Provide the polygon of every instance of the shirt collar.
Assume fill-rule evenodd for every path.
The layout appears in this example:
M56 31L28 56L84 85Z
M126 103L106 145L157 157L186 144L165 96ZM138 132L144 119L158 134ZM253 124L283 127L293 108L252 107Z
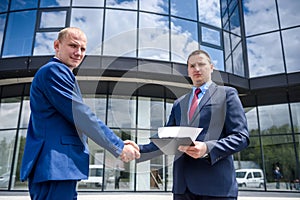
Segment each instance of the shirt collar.
M213 81L208 81L210 82L207 82L201 86L199 87L192 86L194 87L192 87L193 93L194 95L195 90L198 88L202 89L201 90L201 93L205 94L206 90L208 89L212 82Z

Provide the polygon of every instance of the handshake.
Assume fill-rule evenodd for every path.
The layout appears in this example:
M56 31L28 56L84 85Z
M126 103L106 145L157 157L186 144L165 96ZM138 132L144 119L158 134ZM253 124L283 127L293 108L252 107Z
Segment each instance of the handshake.
M125 140L124 143L124 147L122 152L120 156L120 159L124 162L128 162L133 160L136 159L140 158L140 152L139 152L140 150L138 145L134 142L130 140Z

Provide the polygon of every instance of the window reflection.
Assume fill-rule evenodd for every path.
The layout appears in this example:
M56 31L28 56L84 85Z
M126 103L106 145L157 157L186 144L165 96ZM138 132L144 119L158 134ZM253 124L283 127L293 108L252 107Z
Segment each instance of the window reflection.
M75 6L90 6L99 7L103 7L104 5L104 0L87 0L89 1L83 0L72 0L72 5Z
M164 106L163 99L158 99L146 97L140 97L138 101L138 128L156 129L164 125Z
M1 14L0 17L0 47L1 47L2 47L3 37L4 33L4 29L6 20L6 14ZM0 48L0 55L1 53L1 48Z
M157 13L168 14L169 12L169 0L150 0L152 1L146 0L140 0L139 3L140 10L142 10Z
M8 10L8 6L9 0L2 0L0 6L0 12L6 12Z
M198 5L199 21L204 23L212 25L217 27L221 27L220 7L220 1L218 0L209 0L211 1L203 0L198 0ZM184 6L183 8L185 9Z
M121 56L125 56L136 57L136 50L137 46L136 42L137 34L137 12L114 10L106 10L105 25L104 41L103 54L106 55Z
M128 128L134 128L136 123L136 108L135 104L136 102L135 98L126 97L118 96L114 95L110 97L108 104L108 119L107 124L109 127Z
M7 98L1 100L0 113L0 120L1 118L0 125L0 129L13 128L17 128L18 119L20 107L20 99L18 98Z
M292 136L271 136L267 137L262 137L262 140L265 164L265 170L267 185L267 190L285 190L290 189L290 183L293 183L297 179L299 170L297 170L295 156L295 152L294 150ZM281 173L281 177L276 180L274 176L274 171L277 166L280 173Z
M87 48L86 53L88 55L101 55L102 46L101 44L103 28L103 9L78 9L74 8L75 9L72 9L71 19L71 23L70 21L71 26L79 27L86 33L88 40Z
M201 44L201 49L202 49L208 52L212 60L212 62L214 65L214 69L222 71L224 71L224 60L223 51L221 50L216 49L205 46L202 46Z
M300 1L290 0L277 0L278 8L279 12L280 22L281 28L283 28L300 25L300 23L298 19L300 18L299 7L300 9Z
M283 58L281 46L279 32L274 32L276 33L272 33L255 37L249 38L247 40L247 47L249 67L250 77L262 76L267 75L275 74L284 72Z
M289 115L288 105L286 104L276 104L278 105L274 105L262 106L258 107L259 115L259 121L261 132L261 134L280 134L291 133L290 114Z
M195 50L199 48L198 39L197 23L189 21L179 19L175 18L172 18L171 25L171 57L172 61L186 63L187 58L190 53Z
M225 31L223 31L224 48L225 58L227 58L231 53L230 38L230 33L229 33Z
M34 48L33 55L54 55L55 53L53 46L53 43L57 38L58 33L56 32L37 32L36 35Z
M137 0L106 0L106 7L122 8L131 9L137 9Z
M13 154L15 146L15 138L16 130L12 130L10 131L0 131L0 150L1 154L0 165L0 175L1 179L0 180L0 188L3 189L8 189L9 183L9 181L12 181L13 186L16 179L15 173L13 176L13 180L10 180L10 175L12 168L11 169L12 164ZM2 115L0 119L3 119Z
M300 133L300 103L291 103L291 105L292 119L294 131L296 133Z
M299 62L300 64L300 58L298 53L300 50L299 42L300 40L300 36L299 38L300 32L300 28L293 28L295 29L291 29L282 31L283 44L285 56L287 72L290 73L294 72L298 72L300 71L300 67Z
M202 41L208 43L219 46L221 45L220 36L220 32L216 30L212 29L202 26L201 29L202 37Z
M37 8L38 4L38 0L32 0L28 1L20 0L11 0L11 5L10 10L18 10L32 8Z
M9 18L4 45L3 52L3 57L20 56L26 56L31 55L33 38L35 26L36 16L36 11L26 11L22 12L18 12L10 13Z
M93 96L95 95L89 96L91 95L85 95L84 97L84 101L96 115L99 119L105 123L106 111L106 96L104 95L99 95Z
M70 6L70 0L41 0L40 3L40 7L55 7L66 6Z
M246 35L251 35L265 32L269 31L278 30L279 26L278 25L277 15L275 1L273 0L263 0L265 1L257 0L244 0L243 2L244 12L244 16Z
M169 27L168 29L169 24L168 17L152 14L141 13L139 20L139 52L138 57L145 58L149 58L161 60L165 60L170 61L169 54Z
M24 97L23 101L22 102L22 108L21 115L20 128L27 128L28 126L28 124L30 116L30 104L29 97Z
M236 7L233 13L230 17L230 31L235 34L239 36L241 36L240 18L239 13L238 7Z
M57 11L55 12L42 12L41 17L40 28L50 28L61 27L65 27L66 23L66 16L67 12L65 11Z
M243 54L241 42L238 47L234 50L232 55L233 59L234 74L245 77L245 71L243 58Z
M249 108L245 108L245 112L247 120L248 128L248 129L250 136L257 135L259 134L258 121L257 112L257 108L255 107L251 107Z
M196 8L197 8L196 0L184 0L186 1L178 0L170 0L171 4L171 15L180 17L190 19L196 20L197 18L197 12Z

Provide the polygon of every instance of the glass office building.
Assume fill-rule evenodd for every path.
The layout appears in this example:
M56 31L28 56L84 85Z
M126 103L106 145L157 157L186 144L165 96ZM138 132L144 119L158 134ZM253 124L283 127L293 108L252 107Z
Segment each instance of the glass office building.
M163 126L168 118L174 100L190 90L191 82L187 76L186 58L190 52L200 48L209 52L215 65L213 79L217 84L233 86L237 89L247 117L251 143L248 148L234 155L236 169L260 169L263 173L252 173L248 170L241 177L246 180L240 184L240 190L285 191L300 191L299 181L300 173L299 157L300 151L300 24L299 17L300 1L286 0L149 0L1 0L0 11L0 190L27 190L27 182L20 182L19 173L30 111L29 104L29 92L32 79L36 71L54 55L53 42L62 28L70 26L80 27L88 36L87 56L76 73L85 101L100 118L123 139L131 139L140 144L149 143L149 137L156 132L158 127ZM78 182L78 190L109 191L172 191L172 156L161 156L142 163L124 163L90 140L90 180ZM283 177L278 182L274 179L273 172L278 166Z

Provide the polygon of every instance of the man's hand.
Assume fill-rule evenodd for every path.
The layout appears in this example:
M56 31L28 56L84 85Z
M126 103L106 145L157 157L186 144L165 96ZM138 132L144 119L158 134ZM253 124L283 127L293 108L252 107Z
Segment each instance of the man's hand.
M134 142L129 140L125 140L124 143L125 144L122 152L120 156L121 160L124 162L128 162L133 160L136 159L140 158L140 154L138 145Z
M206 153L207 155L208 150L207 145L203 142L195 141L195 146L179 146L178 150L187 154L192 157L196 159L198 158L202 158Z

